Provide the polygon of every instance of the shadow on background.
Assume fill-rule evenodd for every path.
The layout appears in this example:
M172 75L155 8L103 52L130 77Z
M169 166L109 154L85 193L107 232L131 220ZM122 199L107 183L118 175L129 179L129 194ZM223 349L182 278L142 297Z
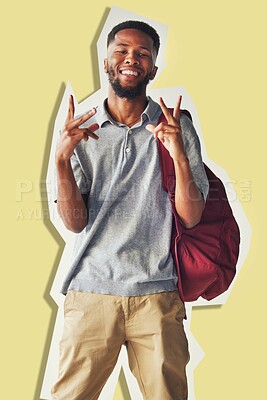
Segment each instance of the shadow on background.
M193 306L193 308L192 308L194 312L198 310L210 310L215 309L213 310L218 310L222 308L222 305L205 305L201 306Z
M119 380L121 391L123 395L123 399L126 400L131 400L131 399L127 384L123 370L122 368L119 375Z
M39 372L34 396L34 400L39 400L45 371L51 342L58 308L56 303L55 303L50 295L51 287L55 277L56 273L63 251L65 245L64 241L50 220L47 217L44 221L44 224L58 245L58 251L56 255L43 297L52 310L49 324L41 363ZM60 87L59 91L53 110L48 126L48 132L45 147L41 172L40 182L46 181L46 178L49 160L55 120L66 88L66 86L63 82ZM47 198L43 194L41 197L41 206L44 213L43 215L49 215L49 210Z

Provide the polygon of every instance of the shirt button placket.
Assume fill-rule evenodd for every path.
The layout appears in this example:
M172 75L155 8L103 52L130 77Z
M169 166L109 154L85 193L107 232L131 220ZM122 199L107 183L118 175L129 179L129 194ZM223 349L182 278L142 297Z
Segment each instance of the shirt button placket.
M125 149L126 154L128 154L129 156L130 150L131 152L128 142L128 135L131 135L132 134L132 130L130 129L128 129L127 136L127 145Z

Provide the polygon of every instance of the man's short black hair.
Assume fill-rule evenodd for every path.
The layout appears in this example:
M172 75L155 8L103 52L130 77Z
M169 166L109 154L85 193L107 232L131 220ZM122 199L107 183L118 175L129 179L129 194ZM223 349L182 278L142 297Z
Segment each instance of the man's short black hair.
M145 33L151 37L153 41L153 46L156 52L157 55L159 50L160 44L160 40L159 36L157 32L153 27L142 21L129 20L124 22L120 23L114 27L113 28L108 35L107 40L107 48L111 42L115 39L115 35L120 31L126 29L136 29L141 31Z

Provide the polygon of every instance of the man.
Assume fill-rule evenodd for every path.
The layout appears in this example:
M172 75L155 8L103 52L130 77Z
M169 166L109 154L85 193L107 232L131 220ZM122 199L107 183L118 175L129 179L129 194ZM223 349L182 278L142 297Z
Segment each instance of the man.
M161 140L173 159L176 178L175 207L183 224L190 228L199 222L204 206L208 185L201 158L199 141L190 120L180 112L180 96L172 115L161 98L159 105L146 95L147 84L154 79L157 71L156 59L160 43L157 32L147 24L137 21L126 21L114 27L108 36L107 57L103 62L109 81L108 98L97 108L75 120L73 98L70 96L68 116L58 144L56 155L58 211L66 227L78 235L71 269L61 289L66 296L64 308L65 316L64 331L60 346L60 365L59 378L52 390L52 398L64 400L96 400L116 363L122 344L126 345L130 367L137 380L144 399L148 400L187 400L187 385L185 368L189 358L187 341L183 327L185 309L177 289L177 276L170 250L173 217L169 200L162 187L160 164L156 139ZM157 124L162 111L167 119L166 123Z

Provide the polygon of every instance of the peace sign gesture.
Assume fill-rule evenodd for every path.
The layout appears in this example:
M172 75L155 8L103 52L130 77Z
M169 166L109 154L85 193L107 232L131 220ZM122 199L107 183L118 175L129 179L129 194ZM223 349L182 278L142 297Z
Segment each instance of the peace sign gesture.
M86 128L79 128L82 124L88 120L96 113L96 109L94 108L90 111L77 119L74 119L74 114L75 112L73 96L71 95L69 99L69 106L67 118L64 125L57 147L56 154L56 159L59 161L69 161L74 152L75 148L81 140L87 141L89 137L90 137L96 140L99 138L94 132L99 128L99 124L94 124L90 125Z
M160 105L163 113L167 121L167 123L162 122L156 126L149 124L146 127L146 129L153 133L155 137L161 141L165 147L169 152L173 160L180 161L186 158L184 147L181 135L180 116L181 111L180 108L182 97L180 94L177 101L172 115L163 100L160 96Z

